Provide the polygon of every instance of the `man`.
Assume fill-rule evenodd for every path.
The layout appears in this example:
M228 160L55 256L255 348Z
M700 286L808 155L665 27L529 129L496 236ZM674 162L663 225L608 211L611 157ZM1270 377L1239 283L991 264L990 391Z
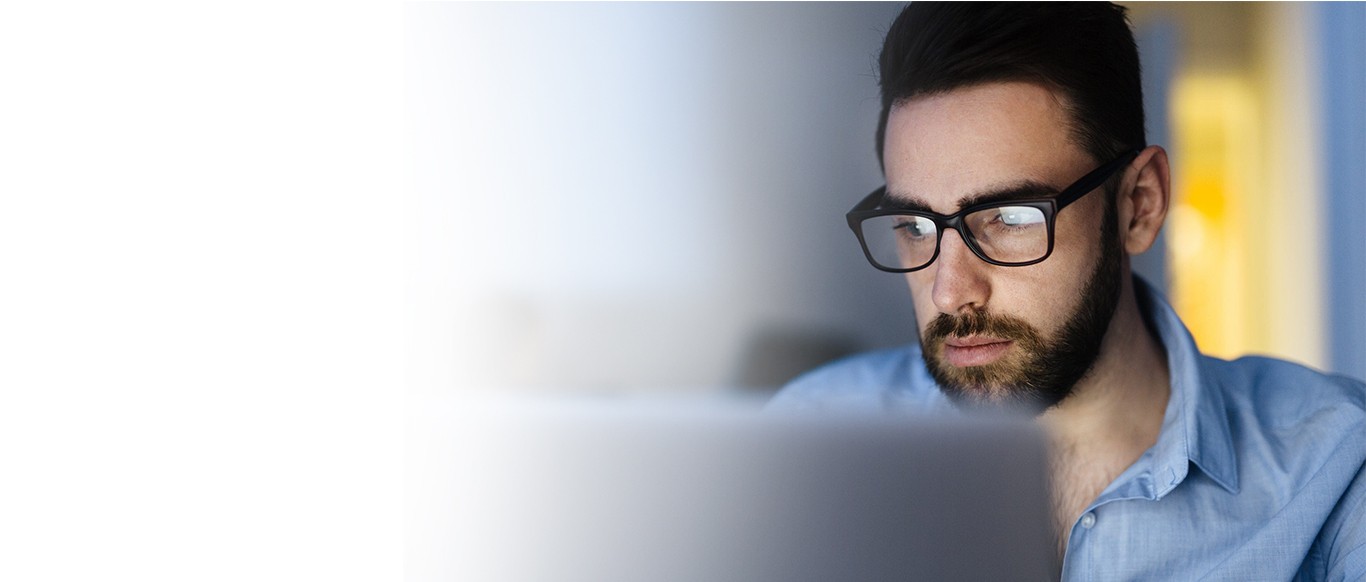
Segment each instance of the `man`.
M1106 4L943 4L914 2L897 18L887 35L880 61L882 109L877 146L887 182L850 212L849 219L869 260L879 269L905 274L919 326L919 345L852 357L809 373L783 389L773 408L853 406L924 411L1009 408L1034 414L1053 440L1054 508L1065 579L1366 579L1366 386L1265 357L1225 361L1200 355L1189 333L1158 292L1130 274L1130 256L1148 250L1158 235L1170 203L1169 162L1163 148L1145 143L1137 50L1122 7Z

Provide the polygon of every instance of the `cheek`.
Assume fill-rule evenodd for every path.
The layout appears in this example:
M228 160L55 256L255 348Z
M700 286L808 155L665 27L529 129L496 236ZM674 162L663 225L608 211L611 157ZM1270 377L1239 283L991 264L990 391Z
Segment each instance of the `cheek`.
M1105 219L1104 212L1104 192L1094 192L1060 212L1055 219L1054 250L1049 262L1054 262L1054 258L1063 263L1070 263L1085 270L1084 276L1089 276L1090 272L1085 267L1094 267L1099 257L1101 249L1102 223Z
M1078 213L1070 218L1094 219L1094 224L1077 224L1081 221L1059 221L1055 235L1055 245L1049 259L1037 265L1020 269L1018 285L1032 289L1031 297L1022 299L1032 312L1042 318L1036 323L1043 332L1050 333L1073 313L1083 300L1082 294L1099 262L1101 252L1100 229L1100 208L1095 208L1093 216L1090 212Z
M938 313L932 298L934 279L933 271L936 269L932 266L920 271L909 273L904 275L912 299L918 330L922 332L928 324Z
M1065 273L1051 268L1058 265L1051 260L1033 266L1013 268L1017 272L998 279L994 295L995 303L990 310L995 314L1011 316L1024 321L1046 336L1051 335L1056 327L1065 317L1064 300L1073 293Z

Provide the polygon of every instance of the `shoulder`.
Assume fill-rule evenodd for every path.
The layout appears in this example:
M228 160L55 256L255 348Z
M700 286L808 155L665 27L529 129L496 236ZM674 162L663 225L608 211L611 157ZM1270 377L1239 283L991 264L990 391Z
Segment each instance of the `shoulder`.
M924 369L918 344L904 346L858 354L829 363L803 374L789 383L778 392L767 406L771 410L851 409L876 410L911 404L931 405L939 391Z
M1259 454L1294 473L1305 475L1327 464L1354 464L1353 474L1366 458L1366 388L1366 384L1349 377L1323 373L1295 363L1264 357L1245 357L1230 362L1205 356L1202 361L1208 379L1218 386L1235 442L1240 443L1244 454Z
M1290 429L1303 429L1330 434L1355 428L1358 432L1366 427L1366 384L1349 377L1324 373L1299 364L1267 357L1252 356L1230 361L1204 356L1203 364L1214 372L1213 377L1221 387L1224 397L1232 409L1245 411L1253 416L1248 419L1264 429L1280 432Z
M1317 500L1304 506L1317 515L1322 525L1305 567L1329 573L1333 579L1355 579L1366 575L1366 469L1366 384L1350 377L1323 373L1295 363L1264 357L1246 357L1231 361L1205 357L1203 362L1220 386L1244 475L1260 477L1253 483L1279 483L1284 491L1268 500L1290 495Z

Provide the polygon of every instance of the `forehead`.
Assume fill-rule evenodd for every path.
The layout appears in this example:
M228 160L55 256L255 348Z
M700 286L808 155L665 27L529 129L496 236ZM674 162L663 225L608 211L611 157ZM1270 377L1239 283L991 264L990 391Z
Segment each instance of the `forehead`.
M888 117L884 156L888 192L891 197L914 200L942 214L957 211L960 200L991 191L1008 189L1027 181L1063 187L1082 174L1092 161L1071 139L1067 111L1060 96L1039 84L1008 82L977 85L914 99L894 107Z

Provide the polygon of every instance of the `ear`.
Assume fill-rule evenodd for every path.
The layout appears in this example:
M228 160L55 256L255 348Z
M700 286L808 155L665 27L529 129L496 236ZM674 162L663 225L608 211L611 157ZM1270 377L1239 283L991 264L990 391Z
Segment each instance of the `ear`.
M1126 177L1122 183L1117 199L1120 224L1120 235L1123 247L1128 255L1135 255L1146 251L1153 245L1165 220L1170 201L1170 174L1166 152L1161 146L1147 146L1131 163L1128 172L1131 177Z

